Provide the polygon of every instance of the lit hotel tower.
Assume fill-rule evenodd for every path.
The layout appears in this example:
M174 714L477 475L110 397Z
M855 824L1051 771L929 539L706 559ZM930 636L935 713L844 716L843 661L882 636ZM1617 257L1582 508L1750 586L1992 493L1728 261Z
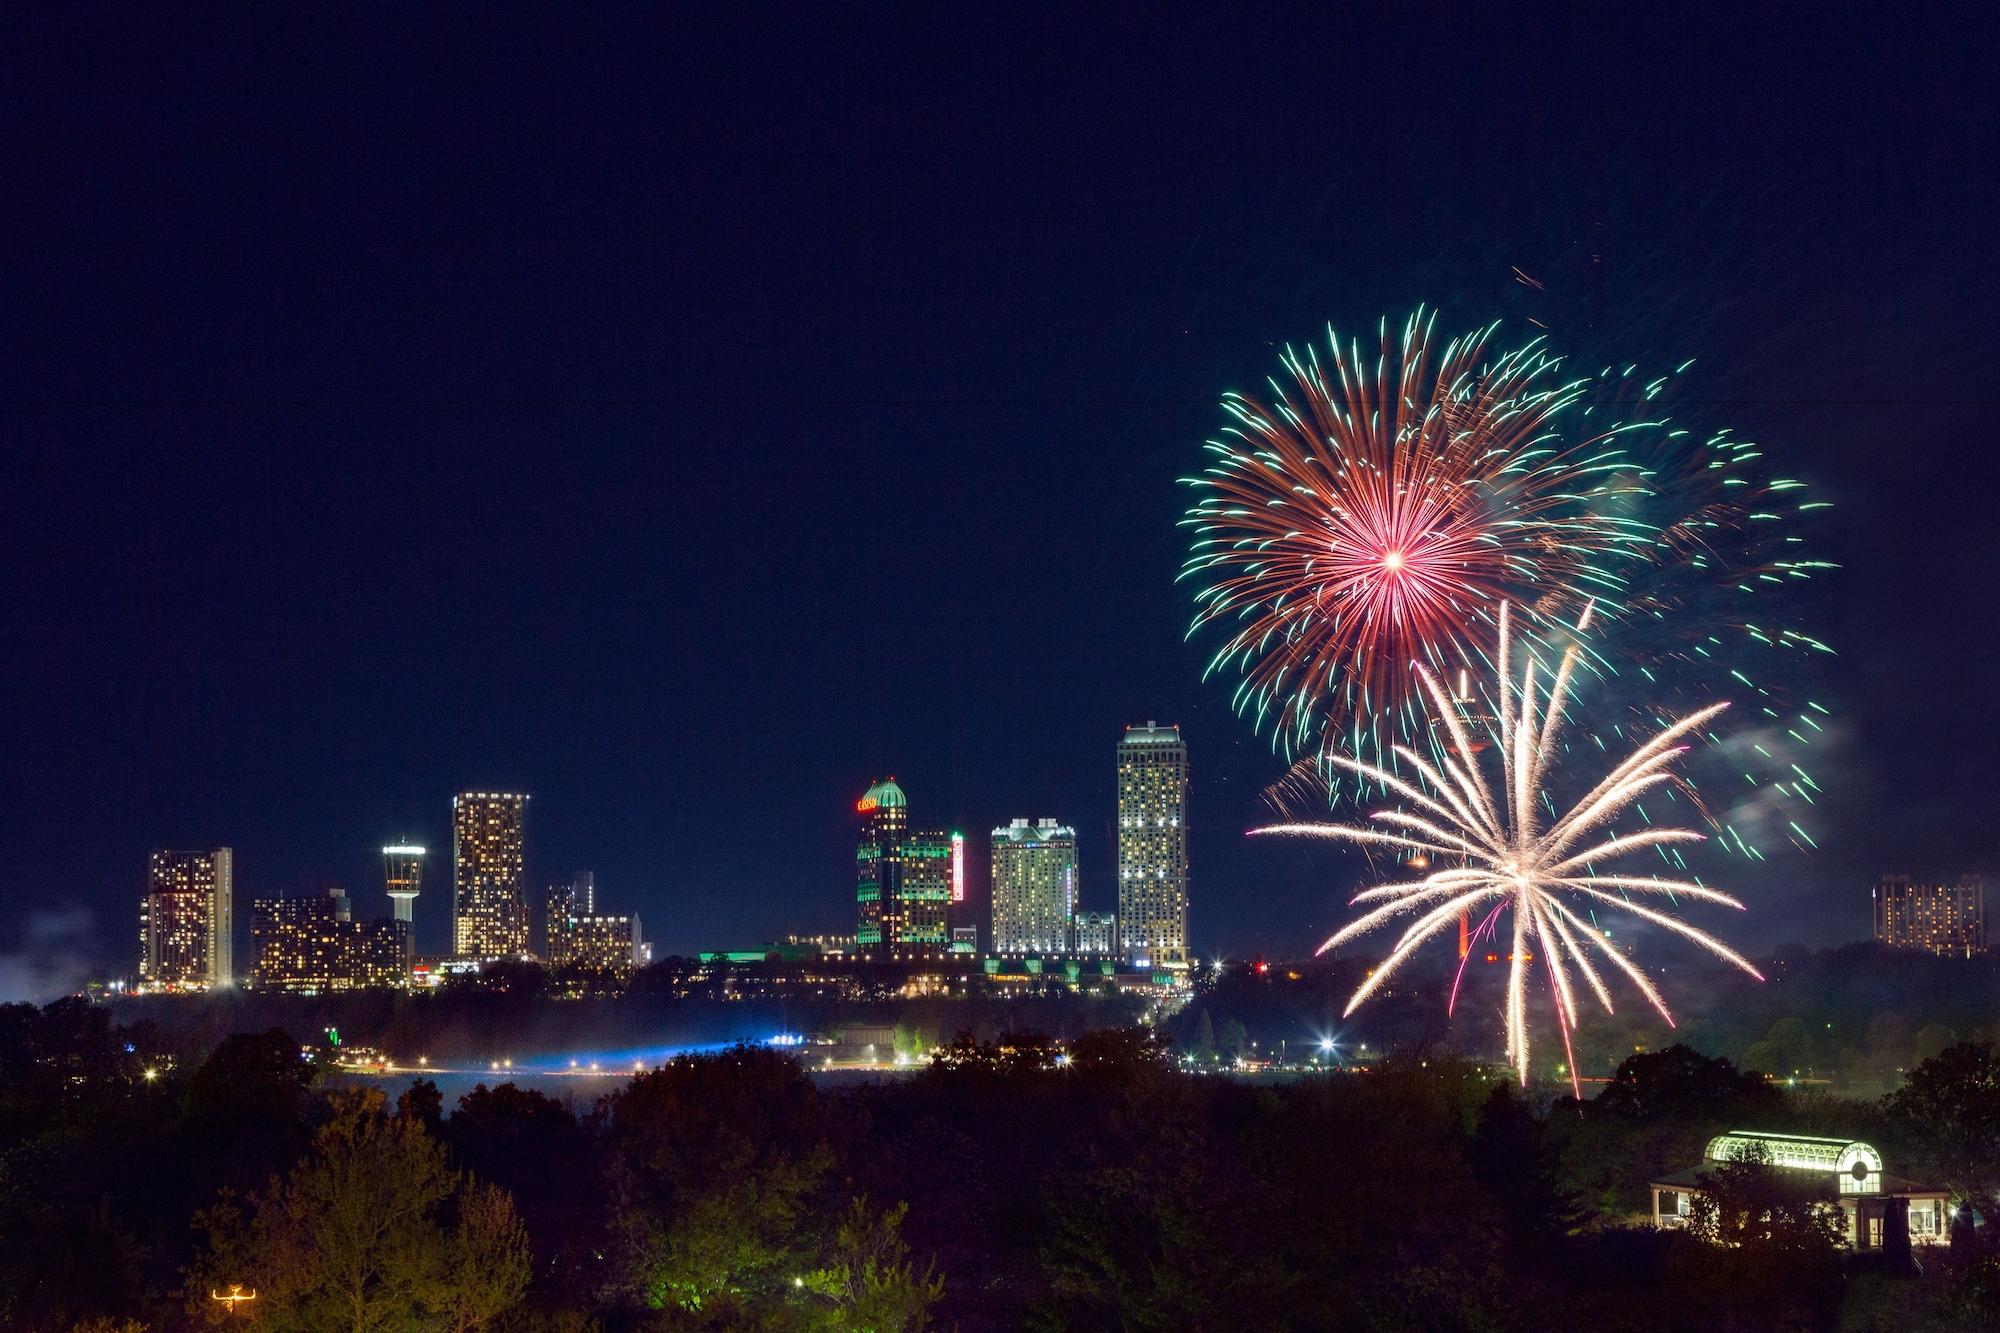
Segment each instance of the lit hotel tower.
M524 822L526 795L482 792L459 794L453 801L454 867L453 925L455 955L469 959L520 957L528 952L528 918L524 890Z
M1150 723L1128 727L1117 749L1119 955L1131 966L1182 968L1187 965L1188 873L1186 806L1188 779L1187 749L1177 728Z
M950 944L947 916L954 889L951 836L942 832L910 831L906 795L891 777L872 784L855 805L862 822L856 855L857 953L869 959L902 960L943 956Z
M394 920L413 923L413 903L419 894L426 848L414 845L393 845L382 848L387 894L392 900Z
M140 979L147 988L197 989L233 985L233 851L226 847L200 851L154 850L149 855L147 893L142 901Z

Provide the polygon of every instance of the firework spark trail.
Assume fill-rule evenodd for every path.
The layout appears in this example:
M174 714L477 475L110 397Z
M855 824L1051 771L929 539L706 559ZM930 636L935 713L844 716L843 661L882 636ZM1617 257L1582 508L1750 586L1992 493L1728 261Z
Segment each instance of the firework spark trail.
M1764 601L1831 565L1805 557L1792 521L1825 504L1808 500L1800 482L1767 474L1759 447L1724 430L1700 437L1668 420L1658 403L1673 375L1649 379L1633 366L1574 377L1541 340L1497 351L1497 324L1451 340L1436 333L1437 315L1422 310L1397 327L1384 320L1374 339L1286 349L1268 395L1225 394L1225 422L1201 474L1182 479L1196 494L1182 522L1193 540L1180 577L1197 587L1191 635L1220 632L1205 674L1240 674L1232 702L1292 765L1266 795L1284 814L1322 804L1353 771L1330 761L1343 752L1394 772L1405 766L1397 745L1437 752L1440 738L1422 727L1428 705L1405 665L1416 660L1442 676L1494 667L1498 605L1515 606L1515 633L1554 656L1593 603L1608 625L1573 666L1599 682L1629 676L1621 707L1599 712L1597 743L1614 747L1650 704L1713 694L1718 672L1727 671L1762 727L1704 760L1700 800L1689 777L1681 788L1730 854L1761 860L1760 832L1805 846L1817 785L1796 759L1823 730L1827 710L1756 680L1762 651L1831 652L1824 642L1776 622Z
M1670 767L1688 747L1681 741L1716 718L1728 704L1711 704L1665 726L1620 762L1570 810L1541 820L1536 809L1547 801L1542 781L1560 738L1579 643L1567 647L1538 718L1539 664L1529 651L1516 682L1508 673L1512 646L1508 605L1498 615L1498 800L1483 774L1450 698L1425 666L1415 667L1423 691L1458 743L1435 764L1411 755L1419 784L1347 755L1333 761L1414 804L1420 813L1387 808L1371 813L1375 827L1314 823L1283 824L1252 831L1349 841L1462 862L1416 880L1379 885L1357 893L1352 902L1369 908L1322 944L1321 953L1406 915L1421 911L1352 996L1345 1012L1351 1015L1417 949L1468 911L1487 911L1481 930L1489 930L1501 909L1513 912L1506 1012L1506 1054L1526 1085L1529 1056L1526 985L1531 940L1540 950L1566 1048L1578 1014L1569 970L1573 966L1608 1013L1612 999L1584 946L1588 942L1628 977L1671 1026L1674 1020L1656 986L1574 911L1602 902L1675 932L1762 981L1755 967L1720 940L1663 911L1630 900L1633 893L1681 896L1743 909L1740 900L1696 882L1632 874L1598 874L1594 867L1630 852L1704 840L1692 830L1655 827L1620 833L1611 824L1647 791L1678 780Z

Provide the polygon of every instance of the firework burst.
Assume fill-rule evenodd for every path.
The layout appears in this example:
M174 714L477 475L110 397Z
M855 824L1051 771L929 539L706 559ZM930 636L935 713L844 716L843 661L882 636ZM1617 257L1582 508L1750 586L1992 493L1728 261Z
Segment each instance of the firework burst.
M1664 726L1614 767L1567 812L1558 814L1543 785L1556 751L1581 650L1574 642L1564 652L1540 707L1539 660L1528 651L1517 682L1510 677L1508 607L1500 606L1494 693L1499 705L1492 747L1500 758L1497 790L1482 771L1478 745L1449 694L1423 665L1415 670L1431 714L1451 738L1445 753L1428 757L1405 745L1394 751L1416 774L1415 782L1354 757L1332 761L1393 793L1414 808L1375 810L1370 827L1313 823L1282 824L1253 832L1333 839L1418 854L1440 868L1421 879L1377 885L1351 900L1370 908L1323 943L1321 952L1415 912L1417 916L1351 998L1350 1015L1422 945L1472 912L1486 912L1488 929L1501 911L1511 912L1512 935L1505 1021L1507 1055L1525 1085L1528 1073L1527 975L1536 952L1542 960L1566 1046L1577 1019L1572 968L1609 1013L1612 997L1586 944L1627 977L1671 1026L1673 1018L1653 982L1584 919L1600 905L1614 908L1684 937L1761 980L1753 965L1718 939L1633 896L1680 897L1742 909L1740 900L1691 880L1598 870L1631 853L1702 841L1705 835L1686 829L1653 827L1618 833L1611 825L1648 791L1681 781L1670 767L1687 747L1683 744L1729 705L1713 703Z
M1714 755L1739 759L1736 773L1706 772L1702 785L1729 794L1711 820L1729 850L1756 858L1756 838L1729 824L1730 809L1769 811L1760 821L1802 844L1811 840L1796 822L1817 791L1795 752L1822 731L1826 710L1758 682L1765 650L1830 651L1821 641L1774 621L1764 601L1828 566L1805 557L1788 521L1816 507L1796 480L1765 476L1758 447L1724 432L1697 438L1657 410L1671 376L1647 380L1631 367L1571 378L1540 339L1508 352L1492 350L1497 325L1447 342L1435 335L1436 316L1421 311L1396 330L1385 321L1371 347L1329 336L1326 349L1286 350L1269 396L1225 395L1226 424L1201 475L1183 479L1197 494L1184 519L1193 543L1180 577L1197 585L1191 635L1221 633L1205 674L1241 673L1232 702L1292 765L1268 797L1285 814L1336 793L1345 769L1329 762L1340 751L1398 771L1398 745L1439 756L1441 740L1408 667L1416 661L1445 679L1491 671L1498 606L1514 606L1516 634L1554 655L1590 606L1603 629L1577 669L1609 685L1599 741L1611 746L1659 700L1713 695L1720 671L1749 695L1759 733Z
M1188 481L1202 491L1184 522L1197 533L1182 578L1205 578L1191 634L1216 623L1230 628L1207 670L1236 666L1244 675L1234 701L1290 755L1314 755L1322 727L1347 720L1371 733L1378 719L1415 716L1407 663L1415 660L1447 672L1485 659L1492 608L1507 600L1559 621L1576 616L1591 598L1616 599L1625 585L1615 566L1645 546L1648 530L1622 513L1617 493L1643 486L1608 435L1565 444L1556 422L1585 392L1588 381L1566 381L1539 342L1488 358L1493 328L1434 347L1434 317L1418 313L1394 336L1385 324L1373 356L1330 335L1330 360L1313 348L1283 356L1291 383L1273 380L1271 404L1237 393L1224 398L1230 421L1203 476Z

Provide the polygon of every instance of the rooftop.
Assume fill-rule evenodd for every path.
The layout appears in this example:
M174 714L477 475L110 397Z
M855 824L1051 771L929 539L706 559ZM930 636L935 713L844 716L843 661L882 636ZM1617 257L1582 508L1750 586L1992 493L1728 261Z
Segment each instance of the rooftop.
M1076 834L1074 828L1058 824L1054 819L1043 819L1032 823L1026 818L1014 818L1009 826L995 828L991 833L995 840L1004 838L1012 842L1029 841L1044 841L1060 839L1074 841Z
M857 804L857 810L865 813L880 808L907 808L907 798L892 776L878 781L869 787Z

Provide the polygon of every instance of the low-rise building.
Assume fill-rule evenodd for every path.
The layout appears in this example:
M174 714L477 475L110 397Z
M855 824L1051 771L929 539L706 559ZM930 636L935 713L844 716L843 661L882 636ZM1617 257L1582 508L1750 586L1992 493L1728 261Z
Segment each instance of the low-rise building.
M1948 1232L1949 1191L1887 1173L1881 1155L1869 1144L1848 1139L1734 1130L1710 1140L1702 1164L1651 1180L1653 1226L1663 1228L1687 1227L1693 1215L1695 1200L1707 1190L1704 1182L1726 1163L1760 1159L1814 1197L1840 1208L1845 1218L1846 1244L1857 1251L1881 1250L1902 1234L1914 1245L1944 1242Z

